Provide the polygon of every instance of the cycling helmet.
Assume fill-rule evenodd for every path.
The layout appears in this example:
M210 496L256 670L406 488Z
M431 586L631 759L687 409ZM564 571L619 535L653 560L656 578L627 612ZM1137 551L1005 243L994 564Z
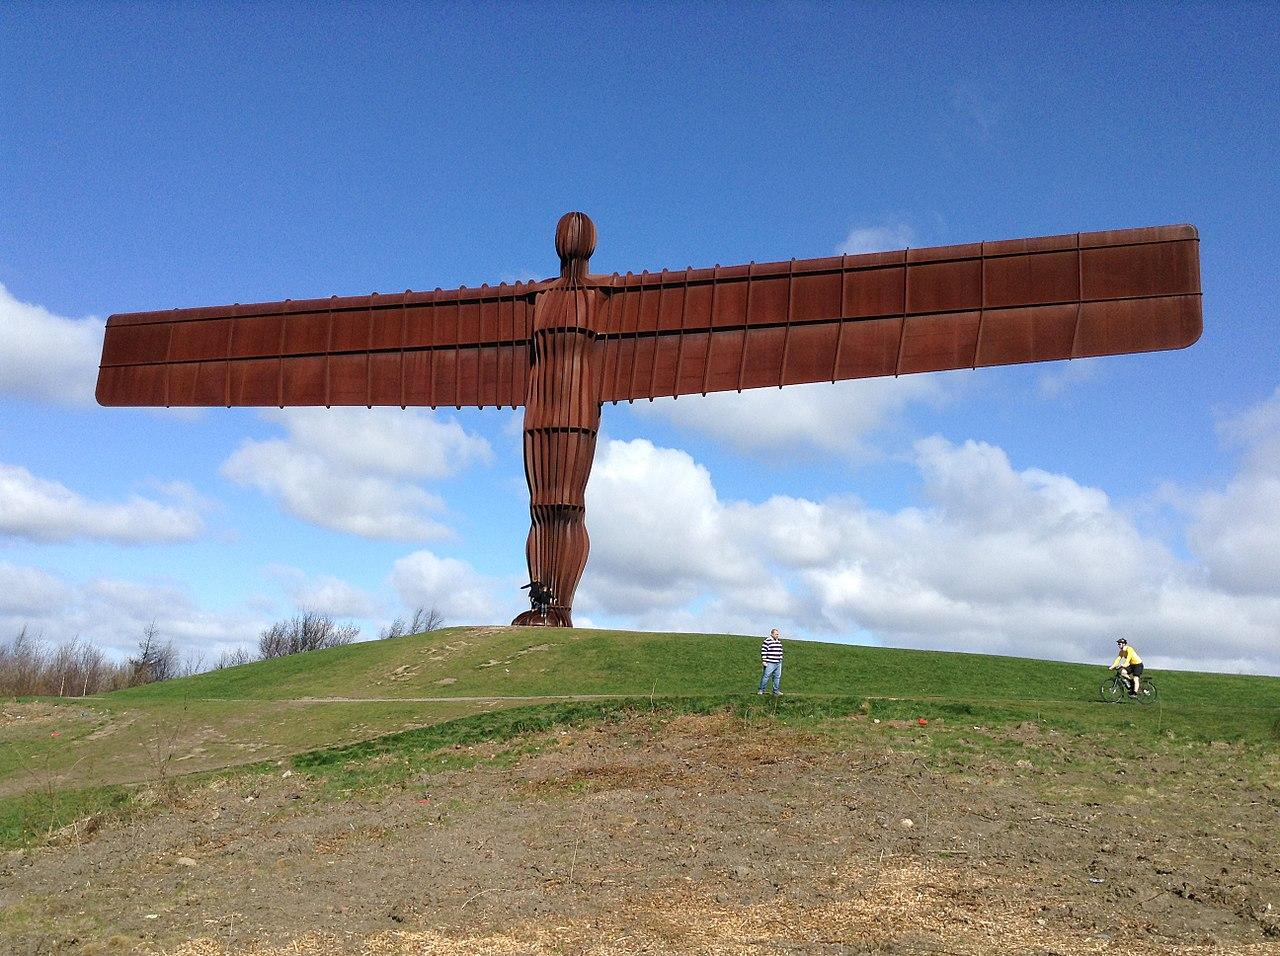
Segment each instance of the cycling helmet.
M1122 637L1117 639L1116 643L1123 646L1128 644L1127 639Z

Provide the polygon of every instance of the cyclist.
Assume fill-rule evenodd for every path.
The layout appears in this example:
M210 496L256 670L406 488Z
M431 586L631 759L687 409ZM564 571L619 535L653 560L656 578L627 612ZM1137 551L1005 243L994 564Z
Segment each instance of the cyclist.
M1128 695L1135 698L1140 693L1141 683L1141 678L1144 668L1141 658L1125 638L1120 638L1116 641L1118 648L1118 655L1109 669L1118 670L1129 686Z

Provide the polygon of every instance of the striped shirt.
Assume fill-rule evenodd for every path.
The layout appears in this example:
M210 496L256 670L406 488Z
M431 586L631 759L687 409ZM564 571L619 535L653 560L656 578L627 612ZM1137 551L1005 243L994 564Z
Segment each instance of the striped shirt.
M781 663L783 656L783 649L781 640L770 635L766 637L761 647L761 655L762 665L766 666Z

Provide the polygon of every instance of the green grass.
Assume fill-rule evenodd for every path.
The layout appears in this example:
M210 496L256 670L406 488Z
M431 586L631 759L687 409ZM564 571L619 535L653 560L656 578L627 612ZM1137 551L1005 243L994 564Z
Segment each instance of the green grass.
M82 789L290 757L321 774L354 763L368 772L374 760L418 762L418 757L458 743L508 739L559 724L604 719L644 709L701 713L725 708L741 715L822 722L870 706L881 720L930 720L936 760L1007 746L982 735L968 739L951 732L965 726L1009 727L1028 720L1103 744L1112 737L1128 748L1154 746L1169 738L1275 748L1280 739L1280 679L1156 670L1162 703L1152 707L1101 704L1097 695L1106 667L1001 657L792 641L787 643L783 698L775 702L756 698L759 638L727 635L659 634L576 629L453 628L433 633L309 653L119 692L95 700L38 702L46 711L0 725L0 795ZM600 699L538 703L535 707L520 698L602 695Z
M318 742L354 741L484 710L483 704L455 701L439 703L383 702L305 704L286 700L210 701L183 696L133 699L112 695L100 700L60 702L55 699L28 702L27 718L0 727L0 796L33 790L86 787L104 783L153 782L163 777L284 757L316 746Z
M775 699L739 695L632 697L539 704L474 715L356 743L318 749L293 756L292 766L328 781L332 787L347 792L400 784L421 773L453 768L469 758L451 756L450 750L538 735L559 727L618 720L635 715L726 714L744 721L773 721L829 732L836 726L838 737L848 738L850 724L840 718L859 717L859 733L926 756L937 769L966 770L992 759L1045 766L1062 755L1038 736L1044 734L1070 741L1079 762L1084 754L1102 761L1187 747L1203 752L1209 744L1232 741L1237 749L1275 753L1276 748L1265 726L1250 733L1223 714L1197 709L1169 717L1136 708L1128 715L1109 705L1077 702L951 702L934 699L792 696ZM1029 741L1015 735L1025 729L1037 736Z
M199 698L270 700L327 697L388 698L483 696L736 694L750 689L758 676L758 638L726 635L664 634L575 629L521 628L485 634L483 629L453 628L424 635L354 645L239 667L114 694L121 701ZM1100 683L1107 674L1105 667L983 655L788 641L784 671L787 692L813 695L933 697L953 700L1096 701ZM1166 706L1228 707L1242 711L1280 708L1280 678L1155 671ZM396 668L408 669L397 680Z
M30 791L26 793L0 799L0 849L9 849L33 844L45 840L58 831L76 821L118 813L130 804L134 794L129 788L118 786Z

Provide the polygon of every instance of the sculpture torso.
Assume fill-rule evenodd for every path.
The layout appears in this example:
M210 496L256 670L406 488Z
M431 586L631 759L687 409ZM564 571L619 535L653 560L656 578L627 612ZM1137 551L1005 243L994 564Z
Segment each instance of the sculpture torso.
M535 300L532 361L526 396L525 428L544 427L586 429L593 432L598 428L600 413L600 380L596 360L597 317L601 314L604 295L595 289L581 288L554 288L539 294Z

